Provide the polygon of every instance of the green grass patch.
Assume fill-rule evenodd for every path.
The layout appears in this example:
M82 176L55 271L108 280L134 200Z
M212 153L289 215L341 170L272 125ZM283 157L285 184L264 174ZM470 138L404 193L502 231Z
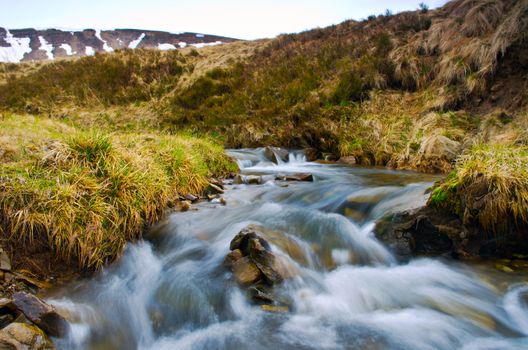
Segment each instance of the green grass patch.
M236 165L224 155L223 147L211 141L194 137L157 134L118 133L110 134L100 131L82 131L48 119L11 115L0 120L0 150L10 148L15 156L0 161L0 201L1 225L4 236L20 242L38 240L48 245L53 252L67 261L75 259L82 268L98 268L119 256L126 242L139 239L145 228L160 219L167 208L174 204L180 195L187 193L200 193L208 184L208 178L223 175L236 170Z

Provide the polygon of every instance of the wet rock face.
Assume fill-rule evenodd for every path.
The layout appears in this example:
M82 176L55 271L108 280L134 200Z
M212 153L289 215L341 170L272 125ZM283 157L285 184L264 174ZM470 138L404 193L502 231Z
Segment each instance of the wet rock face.
M278 164L281 162L286 162L288 161L289 153L287 150L281 148L269 146L265 148L264 154L266 158L273 162L273 163Z
M467 221L465 217L462 219L444 209L432 207L424 207L419 209L396 214L378 223L375 231L378 238L389 246L398 257L405 259L415 255L447 255L459 258L471 258L475 257L488 258L511 258L521 255L528 255L528 243L524 240L525 235L513 232L509 234L497 235L484 235L479 227Z
M315 148L305 148L304 151L307 161L315 161L321 158L321 152Z
M16 308L26 316L28 320L29 320L39 327L51 336L58 337L64 337L69 331L69 324L63 317L59 315L53 307L45 303L34 295L23 292L18 292L13 295L13 303Z
M276 297L274 296L273 287L283 282L285 278L289 277L287 272L280 260L275 255L271 250L271 246L260 234L255 227L250 226L239 232L233 239L230 244L230 248L231 252L226 255L225 263L232 271L238 283L246 287L253 301L261 304L266 303L277 304Z
M457 218L447 214L437 215L425 207L418 210L399 213L388 219L379 223L376 228L377 237L388 245L396 255L403 259L407 259L414 255L431 255L456 254L458 247L456 243L458 238L465 235L465 229Z

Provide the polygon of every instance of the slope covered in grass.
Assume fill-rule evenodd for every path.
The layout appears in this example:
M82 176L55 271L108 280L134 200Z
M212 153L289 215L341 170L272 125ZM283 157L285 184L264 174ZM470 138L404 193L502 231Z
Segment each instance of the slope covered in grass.
M498 0L484 1L458 0L432 11L419 10L393 15L373 16L362 22L348 21L331 27L281 36L273 40L230 44L198 51L160 52L149 50L125 51L43 65L4 66L6 84L0 84L0 104L4 109L32 111L66 119L83 126L97 121L114 130L122 128L129 130L153 129L182 130L219 135L227 146L236 147L272 144L293 147L311 147L338 155L355 156L359 163L385 165L431 171L449 171L456 156L469 145L495 115L504 112L514 121L526 107L528 83L526 66L528 2L524 1Z
M528 143L528 19L528 0L455 0L436 10L418 10L392 15L372 16L363 21L346 21L337 25L296 34L282 35L272 40L228 44L196 51L162 52L147 50L124 51L44 64L0 65L0 109L16 113L28 112L64 121L81 129L95 127L116 132L115 138L121 140L121 133L177 133L183 131L196 135L210 135L232 148L272 145L300 148L309 147L336 156L353 156L358 164L448 173L454 169L465 178L472 178L457 158L476 144L502 145L513 150ZM504 157L496 160L499 167L507 168ZM490 181L489 186L498 188L500 182ZM499 207L495 207L494 215L502 215ZM526 156L523 152L516 154L523 160Z
M222 147L210 141L186 136L143 134L111 134L98 130L83 131L49 119L9 114L0 120L0 231L16 246L37 243L42 244L66 261L73 261L83 268L97 268L119 256L126 242L140 238L144 229L159 219L166 209L174 205L180 195L188 193L199 193L207 187L209 177L223 175L235 170L236 166L225 155Z

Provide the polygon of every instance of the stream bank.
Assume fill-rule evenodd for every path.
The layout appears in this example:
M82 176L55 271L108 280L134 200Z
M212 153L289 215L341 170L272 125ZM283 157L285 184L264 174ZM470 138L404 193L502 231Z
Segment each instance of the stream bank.
M202 202L195 205L198 209L172 214L151 231L145 242L129 245L122 259L94 278L75 282L50 294L46 300L70 318L71 336L56 343L59 348L104 349L128 348L135 349L236 349L255 348L314 349L371 348L410 349L494 348L515 349L528 345L526 316L528 288L522 283L528 275L521 269L507 273L483 262L464 262L434 257L411 258L404 262L374 236L375 222L392 214L423 206L427 200L426 190L437 180L437 176L410 172L307 162L301 152L290 152L287 161L277 164L270 161L258 149L228 151L238 162L243 180L252 176L260 178L261 185L246 183L226 184L225 203ZM271 253L295 269L295 274L273 287L274 296L288 306L288 310L267 310L255 304L224 262L234 237L249 225L257 225L266 236ZM299 173L311 173L314 182L276 180Z

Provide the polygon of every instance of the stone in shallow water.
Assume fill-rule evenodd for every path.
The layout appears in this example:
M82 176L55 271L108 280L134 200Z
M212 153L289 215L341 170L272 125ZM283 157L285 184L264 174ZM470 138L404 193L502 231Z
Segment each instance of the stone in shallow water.
M269 147L266 147L264 152L264 156L271 161L276 164L279 164L279 160L283 162L287 162L288 161L289 153L287 150L280 148L267 146Z
M56 349L44 332L36 326L22 323L12 323L0 331L0 349L6 349L21 350L25 349L36 350L41 350Z
M69 332L69 325L65 319L55 311L53 307L47 304L35 296L24 292L18 292L13 295L13 303L19 311L21 311L30 321L34 323L48 334L55 337L63 337Z
M240 249L236 249L227 254L225 261L226 265L230 266L238 260L243 257L243 255Z
M256 282L261 279L261 272L255 263L250 260L249 257L242 257L233 263L232 267L234 275L239 283L244 285L248 285Z
M348 165L353 165L357 164L356 158L353 156L344 156L339 158L338 163Z
M215 184L211 183L209 185L208 192L216 194L223 194L224 192L224 190L219 186Z
M309 173L298 173L294 174L286 175L280 175L276 176L277 181L278 180L289 181L312 182L314 181L313 175Z
M280 269L276 257L267 249L259 241L263 239L259 237L257 238L253 238L249 240L249 255L251 259L262 272L266 278L269 284L273 285L281 283L283 280L283 278L279 271Z

